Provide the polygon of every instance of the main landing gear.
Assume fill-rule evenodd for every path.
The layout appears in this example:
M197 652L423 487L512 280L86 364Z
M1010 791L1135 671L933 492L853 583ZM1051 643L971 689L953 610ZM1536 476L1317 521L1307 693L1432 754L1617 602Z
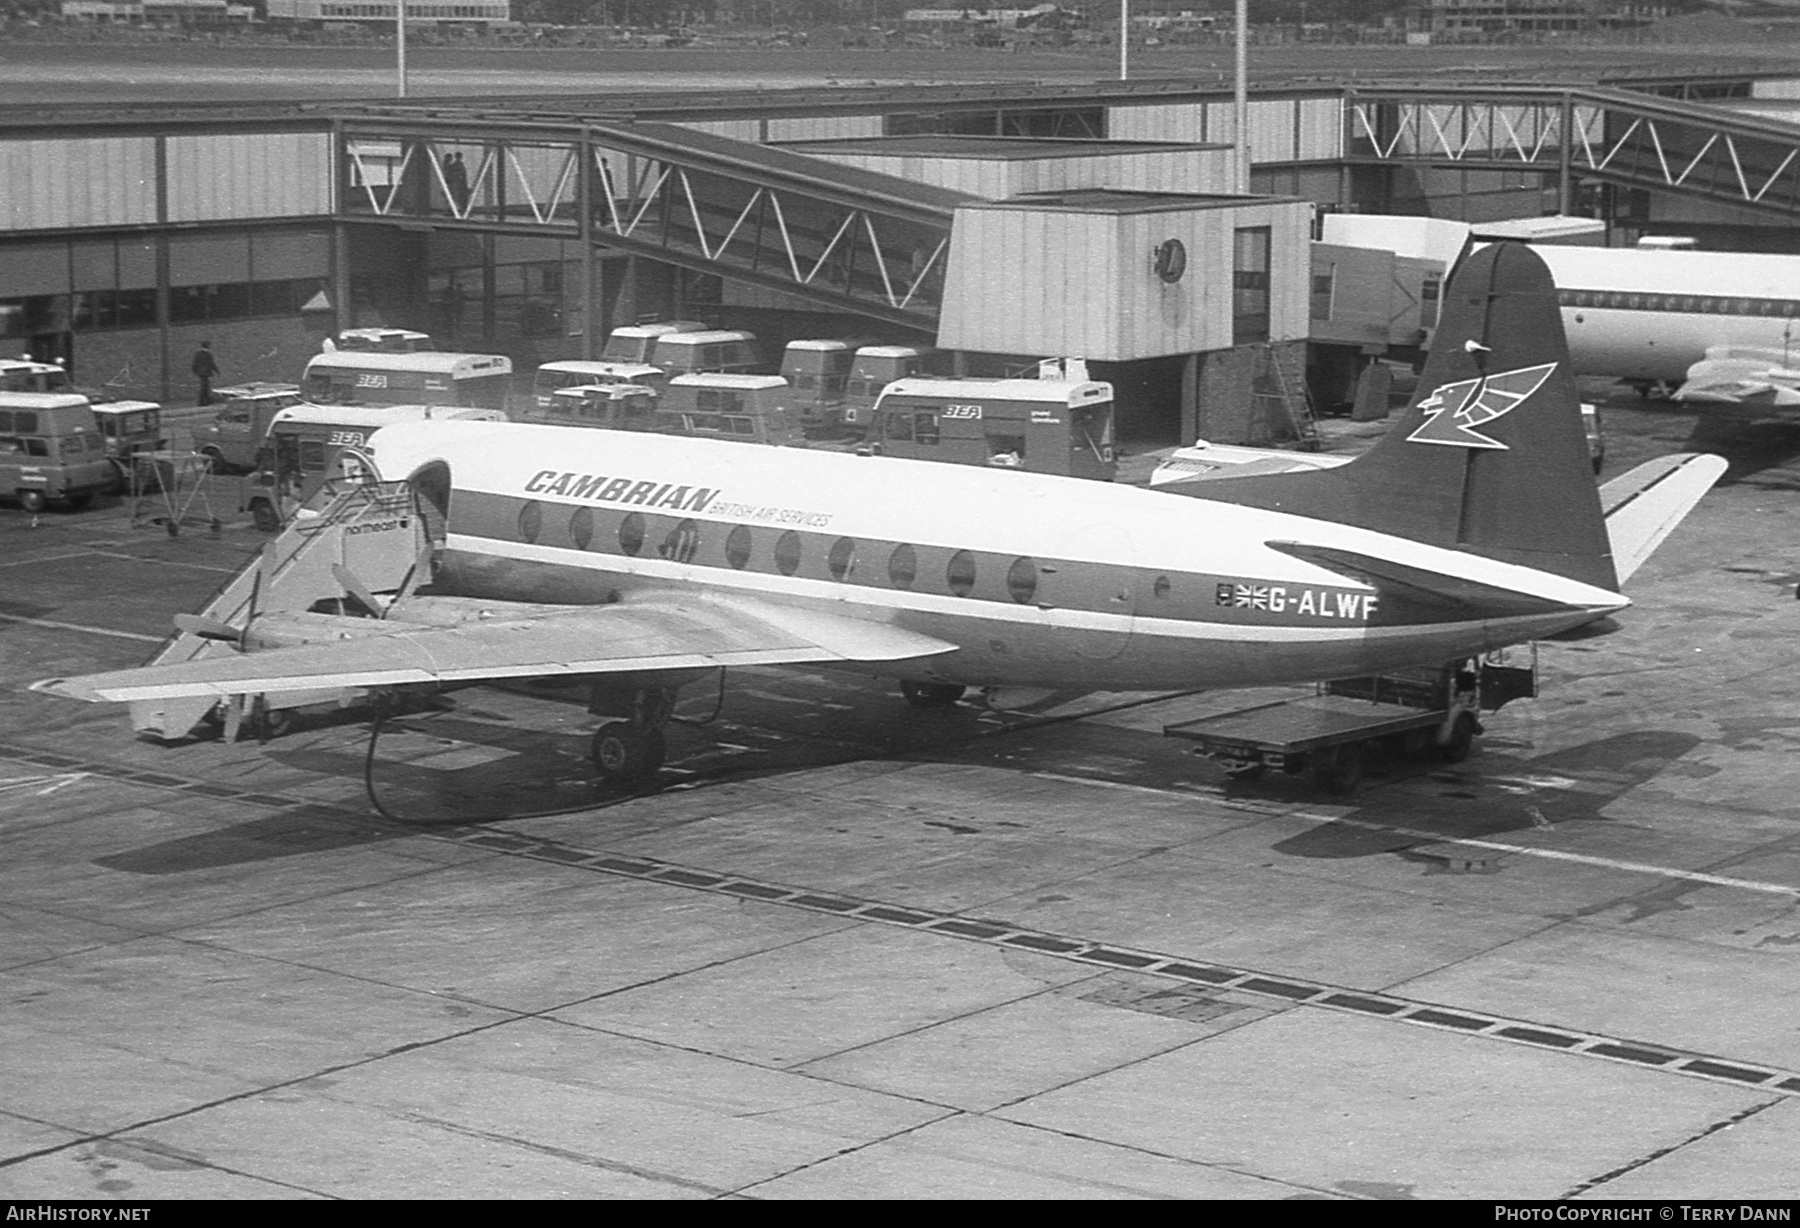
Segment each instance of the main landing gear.
M675 706L678 688L671 686L628 688L611 682L594 682L590 694L589 711L607 718L596 730L590 742L590 757L599 775L604 781L634 785L655 776L666 760L665 728Z
M910 706L922 709L944 708L955 704L963 697L967 688L961 685L901 681L902 696Z

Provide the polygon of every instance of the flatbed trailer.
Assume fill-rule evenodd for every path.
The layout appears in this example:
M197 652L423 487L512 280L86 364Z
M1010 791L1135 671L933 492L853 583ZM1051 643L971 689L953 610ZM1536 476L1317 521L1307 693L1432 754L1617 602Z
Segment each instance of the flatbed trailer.
M1453 661L1441 667L1319 683L1313 696L1276 701L1166 726L1163 735L1195 742L1196 753L1219 760L1230 779L1254 781L1271 769L1297 774L1310 771L1316 785L1328 793L1347 796L1361 785L1366 757L1376 750L1394 756L1431 752L1446 763L1466 759L1482 729L1480 713L1496 710L1510 700L1537 695L1534 646L1527 665L1514 664L1503 650L1479 659Z

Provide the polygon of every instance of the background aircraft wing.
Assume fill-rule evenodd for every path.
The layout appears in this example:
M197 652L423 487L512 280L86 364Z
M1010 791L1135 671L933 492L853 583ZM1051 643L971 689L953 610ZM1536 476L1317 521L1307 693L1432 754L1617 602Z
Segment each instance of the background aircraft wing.
M693 598L669 594L600 606L568 607L555 613L441 627L422 627L396 622L377 623L356 638L40 682L33 689L82 700L115 702L317 689L473 682L512 677L652 671L767 664L903 660L948 652L956 645L885 624L743 600Z
M1615 567L1621 583L1632 575L1728 469L1725 459L1710 454L1675 454L1651 460L1605 483L1599 490Z

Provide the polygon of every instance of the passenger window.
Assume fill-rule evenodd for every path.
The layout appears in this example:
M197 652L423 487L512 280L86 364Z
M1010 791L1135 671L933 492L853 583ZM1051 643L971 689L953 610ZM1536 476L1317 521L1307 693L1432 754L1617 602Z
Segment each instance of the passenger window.
M667 534L658 551L664 558L680 563L689 563L699 551L700 535L696 522L691 519L683 519Z
M521 540L527 543L536 543L541 532L543 508L541 502L533 500L525 503L518 514L518 528Z
M915 414L915 425L914 432L917 443L936 446L940 441L939 420L935 412L926 411Z
M1028 604L1033 600L1038 582L1038 572L1033 559L1022 557L1015 560L1009 569L1007 577L1008 591L1014 601L1021 604Z
M26 454L35 457L48 457L50 453L47 440L40 438L28 438L24 440Z
M326 446L322 441L312 440L303 440L300 444L300 467L302 471L311 472L322 470L326 467Z
M568 530L569 538L578 549L585 550L589 547L593 533L593 513L591 508L582 507L575 510L569 519Z
M728 536L725 545L725 554L728 562L734 569L743 569L748 565L752 552L753 539L749 528L740 525L734 528Z
M636 556L641 552L645 538L645 520L640 513L632 512L621 521L618 531L618 539L621 550L628 556Z
M967 597L972 593L976 579L976 561L972 553L966 550L959 550L951 557L946 570L946 582L951 592L957 597Z
M913 416L907 413L890 412L884 415L883 437L888 440L898 442L913 442Z
M840 581L846 580L854 568L855 560L855 541L845 536L835 541L828 555L828 568L833 579Z
M774 553L777 566L783 575L793 576L800 566L802 554L802 542L798 534L790 530L783 533L777 540Z
M917 564L916 553L911 546L904 543L896 546L890 555L888 566L889 578L894 587L901 589L911 589L917 578Z

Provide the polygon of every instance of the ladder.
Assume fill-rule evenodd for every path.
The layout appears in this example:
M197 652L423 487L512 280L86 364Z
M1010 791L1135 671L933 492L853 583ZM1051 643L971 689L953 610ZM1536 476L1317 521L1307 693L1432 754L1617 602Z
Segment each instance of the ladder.
M1321 445L1317 421L1303 380L1297 394L1291 387L1272 345L1264 343L1255 346L1256 353L1251 381L1251 393L1258 420L1273 423L1285 419L1298 443L1300 451L1318 451ZM1263 410L1270 411L1265 417Z

